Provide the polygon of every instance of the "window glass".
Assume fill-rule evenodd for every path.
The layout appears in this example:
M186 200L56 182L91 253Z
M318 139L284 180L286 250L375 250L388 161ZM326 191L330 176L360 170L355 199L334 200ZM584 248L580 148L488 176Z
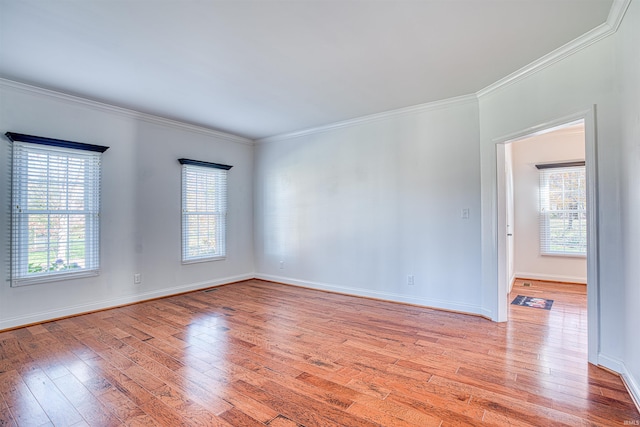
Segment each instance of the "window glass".
M186 164L182 165L182 262L189 262L224 258L226 254L226 225L227 203L227 170Z
M64 278L69 276L98 274L99 266L100 159L99 152L72 149L20 142L13 142L12 223L11 277L13 285L25 284Z
M584 166L571 167L550 168L540 170L540 232L541 254L546 255L571 255L586 256L586 182Z

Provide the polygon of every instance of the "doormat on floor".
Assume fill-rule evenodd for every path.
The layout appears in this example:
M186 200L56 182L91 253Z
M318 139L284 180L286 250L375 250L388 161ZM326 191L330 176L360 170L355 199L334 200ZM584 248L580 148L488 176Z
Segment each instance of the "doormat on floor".
M519 295L510 304L522 306L537 308L541 309L550 310L553 304L554 300L547 299L535 297L531 297Z

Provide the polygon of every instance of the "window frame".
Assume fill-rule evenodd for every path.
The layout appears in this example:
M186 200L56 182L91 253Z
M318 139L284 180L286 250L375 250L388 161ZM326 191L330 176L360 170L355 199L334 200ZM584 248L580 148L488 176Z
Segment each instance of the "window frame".
M177 159L181 165L182 187L181 196L181 264L189 264L213 261L225 260L227 256L226 244L228 201L228 171L233 167L228 165L183 158ZM189 218L196 216L201 216L216 217L217 221L222 220L222 230L215 229L214 234L218 237L222 237L222 242L217 251L212 254L205 251L201 254L196 254L190 255L188 241L190 236L189 231ZM198 189L190 189L189 185L195 174L215 176L214 180L223 178L222 194L216 194L215 199L215 204L220 203L222 207L221 211L189 211L189 191ZM216 181L215 188L219 185ZM212 186L211 189L215 190Z
M569 162L545 164L539 164L535 166L539 171L539 250L541 256L587 258L587 206L586 169L584 160ZM584 250L579 252L551 249L553 241L549 215L557 213L571 216L569 223L571 228L575 219L583 220L584 226L580 225L580 233ZM577 190L565 190L565 182L562 183L562 209L551 209L550 194L548 179L554 173L565 173L569 172L579 174L577 178L580 182ZM574 192L578 191L578 200L574 202L578 205L578 209L566 209L567 200L566 195L569 191ZM567 217L562 219L563 223L567 221ZM564 244L565 248L570 245Z
M12 287L16 287L99 275L100 271L100 209L101 187L101 156L109 147L16 133L8 131L5 135L11 142L11 196L9 280ZM84 261L89 264L82 268L53 270L48 254L45 270L29 272L29 250L37 244L29 241L30 230L28 222L29 215L42 215L48 218L59 215L71 221L73 217L85 216L83 226ZM34 183L28 168L28 159L29 155L39 155L46 159L46 185L54 184L49 167L51 157L57 158L53 164L59 171L61 158L66 158L83 165L85 176L81 186L83 203L80 209L69 207L69 189L71 174L67 172L63 181L57 181L58 186L63 182L67 186L63 192L67 205L65 209L53 209L49 207L50 200L58 194L46 192L45 200L46 208L35 209L29 206L29 185ZM49 253L52 241L50 235L51 225L47 221L46 232L46 246ZM68 253L74 242L68 229L66 243Z

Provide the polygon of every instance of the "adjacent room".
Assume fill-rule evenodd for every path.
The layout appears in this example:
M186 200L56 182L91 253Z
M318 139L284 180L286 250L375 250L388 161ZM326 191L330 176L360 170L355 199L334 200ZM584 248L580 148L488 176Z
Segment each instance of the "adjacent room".
M0 425L31 426L192 425L249 426L640 425L640 284L640 195L635 184L640 182L640 0L394 0L244 0L162 1L0 0L0 200L0 273Z

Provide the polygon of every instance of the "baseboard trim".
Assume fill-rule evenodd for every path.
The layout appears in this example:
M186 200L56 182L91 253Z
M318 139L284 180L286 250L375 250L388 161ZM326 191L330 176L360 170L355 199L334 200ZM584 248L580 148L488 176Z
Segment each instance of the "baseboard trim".
M639 413L640 413L640 383L628 370L623 361L608 356L601 353L598 356L598 364L606 369L618 374L630 395Z
M470 315L478 316L492 320L491 318L482 307L474 305L454 303L444 300L428 299L386 292L376 291L317 282L295 279L287 277L265 274L256 274L255 278L267 281L306 288L358 297L368 298L383 301L407 304L427 308L453 312Z
M495 311L483 308L482 307L480 316L488 319L494 322L496 322L496 320L494 316L494 312Z
M599 365L609 370L611 370L617 373L621 373L625 368L623 362L615 358L606 355L599 352L598 357L598 365Z
M132 295L109 299L89 304L84 304L22 316L10 318L0 321L0 332L8 330L80 315L156 299L229 284L245 280L253 279L255 275L251 273L246 274L199 282Z
M640 385L629 372L625 369L626 370L622 373L620 375L624 384L628 391L639 413L640 413Z
M92 303L73 306L16 317L10 318L0 321L0 332L9 330L57 320L138 303L151 300L229 284L246 280L259 279L289 285L359 297L369 298L383 301L400 303L482 317L493 321L492 312L475 305L453 303L449 301L415 297L392 293L369 290L294 279L281 276L251 273L184 285L138 294L125 296Z
M571 283L576 284L586 284L587 282L586 277L570 276L558 275L542 274L522 272L517 272L514 276L518 279L525 279L545 281L552 282Z

